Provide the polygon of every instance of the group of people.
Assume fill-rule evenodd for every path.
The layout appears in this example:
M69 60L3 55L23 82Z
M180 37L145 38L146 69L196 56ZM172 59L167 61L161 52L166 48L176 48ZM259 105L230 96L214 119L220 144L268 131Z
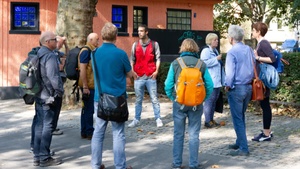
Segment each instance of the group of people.
M251 97L252 90L251 83L254 77L253 69L255 65L259 72L259 62L272 63L275 59L268 41L263 38L269 28L263 23L257 23L253 25L252 36L258 40L257 50L253 50L242 42L244 35L243 29L236 25L231 25L228 30L228 39L232 47L227 54L225 65L225 72L222 60L222 55L216 50L219 42L217 34L209 33L206 38L206 46L201 52L196 42L192 39L186 39L182 42L179 52L182 59L188 67L195 66L199 60L203 63L200 69L205 86L206 94L204 103L193 107L180 105L176 100L175 86L181 70L177 59L171 63L165 83L165 90L167 95L173 102L174 137L173 142L173 157L172 168L177 169L182 168L182 158L186 121L188 117L189 151L189 169L195 169L199 168L198 155L200 142L199 137L202 113L205 115L205 127L210 128L220 126L214 119L214 113L218 97L223 86L227 94L233 123L237 138L234 144L229 145L229 149L234 149L228 153L233 156L242 155L249 155L246 131L245 112ZM83 105L81 113L81 137L85 139L91 139L91 164L93 169L105 169L102 159L103 143L108 121L97 117L98 104L102 94L106 93L115 96L126 95L126 78L133 78L136 98L135 105L135 117L128 125L128 127L137 127L141 122L142 105L145 87L147 88L153 107L156 126L161 128L163 124L160 115L160 105L157 95L157 84L156 79L159 72L160 62L160 53L159 44L148 37L148 28L145 24L138 27L139 40L132 45L131 56L127 56L126 52L116 46L118 29L113 23L106 23L101 30L102 45L99 47L99 36L95 33L88 34L86 46L81 49L78 57L80 73L79 86L82 92ZM50 148L53 132L58 132L57 124L63 92L63 82L65 78L61 70L62 59L58 59L65 54L58 51L62 46L59 42L61 38L67 49L65 38L57 37L53 32L47 31L40 36L41 49L37 52L41 60L40 64L43 84L43 89L35 98L35 106L36 114L33 121L32 134L32 145L34 156L34 165L42 167L61 164L61 160L52 158ZM132 169L126 164L125 145L125 122L112 122L114 164L117 169ZM267 89L265 99L260 102L263 112L263 122L264 130L251 140L255 141L270 141L272 136L270 128L272 117L269 100L270 89ZM99 80L100 87L93 81ZM53 98L53 102L49 102L49 98ZM96 72L101 79L97 79ZM93 66L93 62L98 64Z
M136 110L135 117L128 127L134 127L140 124L144 91L146 86L153 105L155 119L157 127L162 127L163 123L160 116L160 106L157 94L157 87L156 80L160 64L160 52L158 43L151 40L148 36L148 26L142 25L138 28L139 41L133 44L132 51L132 55L130 60L125 52L115 46L118 30L112 23L106 23L101 31L101 35L103 43L99 48L99 37L97 33L90 33L87 38L87 42L78 55L78 65L80 73L78 85L81 90L82 94L81 127L81 138L91 140L92 157L91 163L93 168L101 169L105 168L102 162L102 151L104 135L108 121L98 118L96 114L98 107L99 95L104 92L117 96L126 94L126 77L134 78L134 87L136 95ZM64 133L56 127L62 103L62 96L64 92L63 83L66 79L63 69L66 55L69 50L67 46L65 37L56 36L53 32L47 31L42 33L40 40L41 48L38 52L38 56L41 60L40 64L43 88L42 92L36 95L35 100L35 114L32 125L32 138L31 145L34 156L34 165L43 167L61 164L63 162L59 159L53 158L54 152L50 151L52 135L59 135ZM122 169L126 168L131 169L126 165L125 148L125 134L124 127L125 123L112 122L112 126L114 139L114 156L116 168ZM94 83L95 71L101 76L100 84L101 89ZM93 53L98 66L93 68L91 52L97 48L97 52ZM66 54L58 51L65 44Z
M203 81L205 82L206 96L204 103L196 107L183 106L176 102L176 93L175 88L181 69L177 60L175 60L171 63L165 84L165 90L167 95L173 102L174 137L173 140L173 161L172 165L173 169L180 169L182 166L182 158L185 130L186 118L188 118L189 150L189 167L192 169L197 169L199 165L198 161L199 139L199 135L201 123L201 117L204 112L205 118L204 126L208 128L217 127L221 125L214 120L215 107L221 90L223 86L228 98L234 129L237 137L234 143L227 146L230 150L228 154L232 156L249 156L249 151L246 133L246 124L245 113L252 94L252 83L254 76L254 65L259 72L259 63L273 63L275 59L270 43L263 38L267 32L268 28L266 24L259 22L253 25L252 32L252 37L258 41L257 48L254 50L242 42L244 37L244 31L239 25L230 25L228 31L228 39L232 47L227 53L224 72L223 68L222 57L217 50L218 43L218 36L213 33L209 33L206 37L206 46L201 49L200 58L204 63L200 70L202 74ZM259 102L263 111L263 131L253 138L252 141L270 141L273 135L270 128L272 119L272 114L269 101L270 89L266 87L265 99ZM193 39L185 39L180 46L180 56L188 67L193 67L198 63L199 48Z

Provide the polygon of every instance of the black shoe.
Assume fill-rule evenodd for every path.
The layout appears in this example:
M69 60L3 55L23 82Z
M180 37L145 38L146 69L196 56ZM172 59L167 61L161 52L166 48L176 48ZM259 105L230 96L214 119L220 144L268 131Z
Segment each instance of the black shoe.
M87 135L85 134L81 134L81 138L84 139L88 138L87 137Z
M271 141L271 137L273 137L271 135L267 136L263 133L260 133L260 134L252 139L252 141L262 142L265 141Z
M58 165L62 163L62 160L58 159L55 159L51 157L50 157L45 160L40 161L40 167L42 167L53 166Z
M34 160L33 165L34 166L39 166L40 165L40 161L38 160Z
M214 120L211 120L211 121L207 123L206 121L204 125L204 126L208 128L218 127L221 125Z
M91 140L93 136L94 135L87 135L86 138L87 140Z
M250 153L248 152L243 152L239 150L235 151L236 150L233 150L229 152L229 155L234 156L249 156Z
M208 128L210 128L214 127L214 125L212 121L208 122L209 123L205 122L204 126Z
M239 146L235 144L232 144L227 147L230 149L236 150L239 149Z
M54 156L55 154L55 152L50 150L50 156Z
M105 169L105 165L101 164L100 169Z

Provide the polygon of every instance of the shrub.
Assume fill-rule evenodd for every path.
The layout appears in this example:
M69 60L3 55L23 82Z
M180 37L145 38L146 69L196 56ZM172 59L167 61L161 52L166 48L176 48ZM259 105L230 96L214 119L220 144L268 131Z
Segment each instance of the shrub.
M285 65L284 67L284 71L280 76L280 83L278 87L275 91L271 92L271 100L275 100L279 101L296 103L300 103L300 76L299 72L300 62L300 53L283 53L283 58L289 61L291 65Z

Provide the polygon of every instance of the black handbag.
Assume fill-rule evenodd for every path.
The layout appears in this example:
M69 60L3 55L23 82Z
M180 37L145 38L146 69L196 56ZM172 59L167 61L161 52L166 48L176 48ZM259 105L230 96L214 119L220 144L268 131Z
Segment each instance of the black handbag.
M127 104L127 100L125 96L125 95L118 96L114 96L106 93L100 93L101 89L100 82L100 77L97 71L94 71L96 76L95 82L97 82L98 89L99 93L99 97L98 106L97 116L102 119L107 121L124 122L128 120L129 113ZM96 63L94 57L94 53L96 52L96 48L92 53L91 57L92 59L93 67L96 68Z
M98 104L98 109L97 116L102 119L107 121L124 122L128 120L129 113L128 110L127 101L124 95L122 95L118 97L116 97L112 95L104 93L100 96Z
M223 93L224 92L220 91L219 96L216 102L215 108L215 112L222 113L223 113L223 108L224 104L223 97Z

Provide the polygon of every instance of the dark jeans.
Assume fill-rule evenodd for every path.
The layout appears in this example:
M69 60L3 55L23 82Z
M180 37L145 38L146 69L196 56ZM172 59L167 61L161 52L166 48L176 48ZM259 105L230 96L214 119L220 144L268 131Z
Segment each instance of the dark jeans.
M213 120L214 116L215 109L216 103L216 102L218 99L220 92L221 88L214 88L212 93L211 93L210 97L206 99L203 105L205 106L203 108L205 117L205 122L208 123Z
M35 102L36 120L33 120L33 125L35 122L34 133L34 160L44 160L50 157L50 147L52 139L53 123L53 121L55 113L55 105L46 105L44 101L36 97Z
M34 133L35 129L35 128L37 121L37 116L35 111L35 115L34 115L31 127L31 138L30 147L33 148L34 144L35 131Z
M57 127L59 117L62 105L62 97L59 97L55 98L55 105L54 110L55 108L55 114L53 124L54 125L53 130L54 131Z
M53 130L52 132L56 129L59 116L62 104L62 98L58 97L56 98L55 99L55 106L53 106L53 109L55 113L54 115L53 122ZM33 148L34 142L35 132L34 132L37 121L37 111L36 111L34 116L33 119L31 127L31 140L30 144L31 148Z
M89 97L83 100L83 105L81 113L81 134L90 136L92 135L94 130L93 123L94 105L94 94L95 90L94 89L90 89L90 93Z

